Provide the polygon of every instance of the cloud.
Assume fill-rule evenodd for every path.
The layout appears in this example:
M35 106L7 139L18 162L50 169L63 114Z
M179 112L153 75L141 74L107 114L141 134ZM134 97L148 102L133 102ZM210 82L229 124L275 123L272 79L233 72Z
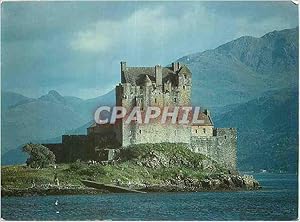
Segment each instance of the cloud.
M162 63L170 62L170 59L182 56L186 54L204 50L216 47L221 44L244 35L260 36L270 31L293 27L293 19L287 15L288 7L284 7L284 10L280 11L279 7L286 6L282 4L277 5L268 3L264 4L254 2L244 6L240 3L218 3L197 2L183 5L180 3L172 5L166 4L156 5L158 4L150 5L134 10L125 17L119 20L102 19L91 24L85 29L74 34L70 42L70 47L77 52L88 53L95 53L99 55L104 55L113 54L117 57L131 58L136 57L133 61L139 64L143 58L145 62L150 61L155 58ZM246 11L246 7L252 10L259 10L259 16L254 16L250 13L243 15L242 11ZM275 14L270 13L274 7L277 13L281 12L281 14ZM258 5L259 9L254 8Z
M260 37L267 33L268 32L276 30L279 31L284 29L295 28L295 25L291 23L283 16L279 16L275 17L271 17L263 19L259 22L259 25L250 21L250 19L246 17L244 18L239 19L236 24L236 30L237 30L234 36L234 38L236 38L247 35L249 36Z
M107 50L108 50L112 43L111 39L105 36L100 33L95 34L95 33L91 31L87 31L85 32L79 32L74 40L71 41L71 47L76 50L94 52L104 52Z
M243 35L260 36L270 31L294 27L298 24L297 9L288 3L280 2L267 3L263 2L201 2L194 1L190 2L65 2L57 3L45 2L17 3L11 2L3 4L2 29L1 45L2 49L2 88L6 90L25 92L29 95L37 96L51 89L55 89L66 95L72 95L87 98L97 96L119 82L119 64L120 60L126 60L130 66L152 66L156 64L165 65L185 55L211 49Z
M214 38L216 23L218 18L213 13L209 13L201 3L186 5L182 8L180 4L170 5L154 5L136 9L132 13L120 20L100 20L91 24L86 28L75 33L70 42L70 47L74 52L88 55L93 54L99 57L112 57L114 61L124 59L133 65L143 65L166 64L186 54L201 50L207 49L213 44L211 40Z
M87 30L76 33L70 43L72 49L88 52L104 52L110 48L119 49L124 45L128 45L129 41L132 45L133 40L137 44L141 43L158 44L161 42L165 42L176 29L176 20L164 17L166 13L165 9L162 7L157 7L153 9L147 8L138 10L134 12L128 17L121 21L99 21L91 25Z

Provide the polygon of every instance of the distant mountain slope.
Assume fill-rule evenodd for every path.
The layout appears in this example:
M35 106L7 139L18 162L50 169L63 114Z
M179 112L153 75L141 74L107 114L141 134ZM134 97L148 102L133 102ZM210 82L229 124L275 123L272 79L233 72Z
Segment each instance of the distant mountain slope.
M2 150L3 152L22 144L31 141L37 141L41 139L45 139L54 137L64 133L68 130L79 127L86 121L82 118L69 107L64 104L38 100L16 106L4 112L2 122Z
M242 103L257 97L266 91L298 86L298 28L276 31L267 34L260 38L248 37L250 36L243 37L222 45L215 49L182 57L179 61L188 65L193 74L192 77L193 84L192 99L194 105L203 105L210 108L216 108L235 103Z
M85 116L89 117L86 122L91 120L94 118L94 114L97 108L102 105L110 106L114 106L115 104L115 91L114 89L101 96L94 98L85 100L81 103L80 103L76 106L75 107Z
M25 162L28 157L28 156L26 153L22 152L22 145L14 149L11 149L3 154L2 155L2 165L12 165L16 163L25 163ZM87 123L83 125L78 128L68 131L65 132L66 135L86 135L87 133L87 128L95 122L92 120ZM60 135L54 138L40 139L37 141L40 143L61 143L62 141L62 135Z
M44 142L51 138L60 138L62 134L81 133L84 131L83 126L92 120L94 111L98 106L105 105L110 105L114 103L114 90L105 95L94 98L95 99L84 100L74 97L64 97L52 89L48 94L44 95L37 99L31 99L15 93L2 92L2 103L5 104L1 107L2 111L2 122L1 126L2 136L1 144L2 164L11 164L17 161L24 161L25 155L20 154L20 147L24 144L30 142ZM50 139L52 142L57 140Z
M260 73L263 75L273 75L279 73L288 73L293 72L298 64L297 56L298 52L298 27L293 29L288 29L280 31L274 31L266 34L260 38L248 37L250 36L243 37L223 45L215 50L224 55L232 56L240 61L249 67L256 72ZM278 79L274 78L275 82Z
M257 170L261 169L274 170L279 170L295 172L297 168L298 144L298 89L284 89L283 90L271 91L258 98L237 106L234 106L232 110L215 117L215 125L218 127L238 127L238 164L240 170Z
M15 106L15 105L23 102L27 102L33 99L24 96L20 94L12 92L1 91L1 107L2 111L6 110L10 107Z

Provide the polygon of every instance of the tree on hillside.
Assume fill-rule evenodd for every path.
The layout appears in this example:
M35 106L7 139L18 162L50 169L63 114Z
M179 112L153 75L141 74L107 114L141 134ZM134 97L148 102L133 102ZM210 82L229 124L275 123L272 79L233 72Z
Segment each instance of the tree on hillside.
M29 154L29 158L26 161L27 166L34 168L42 168L46 167L50 164L54 164L55 162L55 156L53 152L51 151L46 147L40 144L36 144L28 143L23 148L23 152L27 152Z

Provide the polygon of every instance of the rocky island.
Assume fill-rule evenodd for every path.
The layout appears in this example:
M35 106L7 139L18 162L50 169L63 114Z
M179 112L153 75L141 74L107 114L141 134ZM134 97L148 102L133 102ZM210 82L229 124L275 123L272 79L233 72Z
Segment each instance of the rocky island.
M109 191L87 187L81 181L87 180L116 185L126 188L149 192L164 192L221 191L250 190L261 188L259 184L252 176L241 175L236 172L230 172L215 161L201 154L193 152L186 148L184 144L172 144L164 143L162 144L149 144L133 145L123 150L117 154L118 158L114 161L98 162L86 162L78 161L68 164L60 164L39 169L35 169L25 166L10 166L2 167L2 196L44 195L71 194L93 194L106 193ZM54 180L56 176L58 181Z

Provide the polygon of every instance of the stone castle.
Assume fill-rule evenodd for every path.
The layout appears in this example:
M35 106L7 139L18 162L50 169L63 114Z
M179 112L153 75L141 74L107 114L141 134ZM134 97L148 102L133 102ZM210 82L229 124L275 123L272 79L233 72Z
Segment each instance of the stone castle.
M141 124L134 122L127 124L120 120L117 124L93 124L87 130L87 135L62 135L62 144L44 144L55 153L58 162L70 162L79 159L110 160L114 158L114 154L117 149L126 147L133 144L152 143L185 143L193 151L197 153L201 153L210 157L229 169L236 170L236 162L237 132L235 128L215 128L209 111L205 109L199 115L198 119L202 120L202 124L190 124L186 125L178 124L170 124L166 125L158 122L152 122L148 124ZM116 106L122 106L129 110L135 107L139 107L143 112L148 106L163 107L182 106L191 107L192 74L187 66L177 63L172 63L172 67L164 67L157 65L154 67L127 67L126 62L121 62L121 83L116 86Z

